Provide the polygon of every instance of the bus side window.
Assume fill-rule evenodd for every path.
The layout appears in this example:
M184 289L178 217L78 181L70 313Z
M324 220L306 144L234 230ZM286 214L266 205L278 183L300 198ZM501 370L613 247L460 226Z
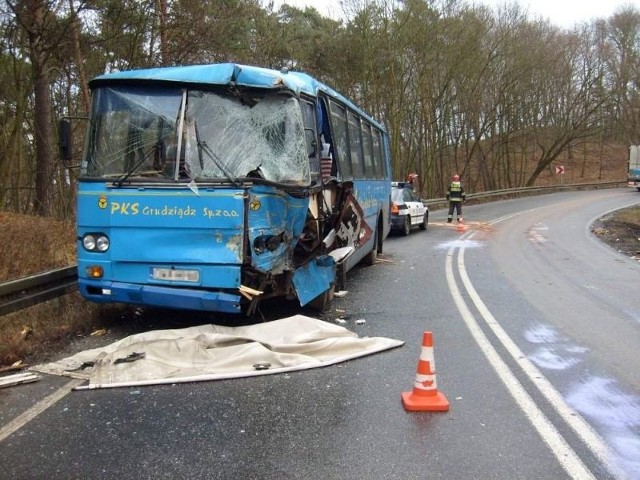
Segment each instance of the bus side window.
M348 112L348 130L351 165L352 173L354 178L363 178L364 174L363 156L361 134L360 120L358 116L352 112Z
M335 102L331 101L330 106L332 132L333 136L334 158L338 163L340 176L341 180L349 180L353 178L351 166L349 140L347 131L348 129L346 109Z
M304 100L300 100L302 110L305 134L305 139L309 161L310 172L312 180L317 180L320 176L320 167L318 155L319 151L318 138L315 117L315 108L312 103Z
M362 143L364 156L364 160L365 178L372 179L376 178L376 174L374 166L374 160L372 150L372 142L370 126L369 124L363 121L362 124Z
M375 170L376 178L385 178L387 173L385 168L385 164L383 152L383 146L380 132L378 129L374 128L372 132L373 148L373 159Z

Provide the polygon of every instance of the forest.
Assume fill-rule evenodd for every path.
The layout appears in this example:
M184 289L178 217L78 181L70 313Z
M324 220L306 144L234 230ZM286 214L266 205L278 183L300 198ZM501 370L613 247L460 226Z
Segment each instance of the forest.
M493 10L461 0L342 0L342 20L327 18L313 8L299 9L286 4L279 7L256 0L5 0L0 10L0 211L60 218L74 217L75 186L84 140L85 120L90 107L89 80L101 73L148 67L230 62L305 71L338 90L384 124L389 131L394 179L404 179L409 172L418 173L422 198L442 196L452 173L460 174L470 192L535 185L559 163L571 162L573 180L606 180L611 164L602 160L615 150L624 163L629 145L640 144L640 9L630 4L610 16L564 29L530 15L516 2ZM73 118L73 161L65 165L58 152L58 119L64 116Z

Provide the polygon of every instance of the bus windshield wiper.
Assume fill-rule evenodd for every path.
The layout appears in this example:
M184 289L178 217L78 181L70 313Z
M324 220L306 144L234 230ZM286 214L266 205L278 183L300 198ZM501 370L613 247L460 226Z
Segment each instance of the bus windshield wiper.
M210 148L205 141L198 141L198 147L207 154L207 155L214 163L226 177L234 186L239 186L240 182L225 168L224 163L220 159Z
M156 145L150 152L142 156L140 160L128 171L119 178L112 183L119 188L121 188L123 183L135 172L137 171L139 167L143 165L148 159L153 152L155 152L159 145Z

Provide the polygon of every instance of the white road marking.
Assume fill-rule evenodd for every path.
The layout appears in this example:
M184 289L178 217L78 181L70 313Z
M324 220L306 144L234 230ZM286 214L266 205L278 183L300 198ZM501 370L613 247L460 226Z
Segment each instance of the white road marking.
M538 432L569 476L574 479L591 479L596 480L594 476L582 462L576 453L568 444L549 420L544 415L491 344L480 328L461 295L453 275L452 261L453 249L447 253L446 266L446 278L454 301L464 321L481 350L527 418Z
M42 400L32 407L1 428L0 429L0 442L1 442L13 433L21 428L27 423L33 419L60 400L65 396L74 388L85 382L87 380L77 379L73 379L62 387Z
M458 267L461 278L466 290L483 319L515 361L520 365L524 372L537 387L542 394L596 456L602 461L606 463L608 455L608 449L603 441L587 422L572 408L567 404L562 396L542 373L526 356L517 346L488 309L473 286L468 276L464 262L464 249L460 249L458 257Z

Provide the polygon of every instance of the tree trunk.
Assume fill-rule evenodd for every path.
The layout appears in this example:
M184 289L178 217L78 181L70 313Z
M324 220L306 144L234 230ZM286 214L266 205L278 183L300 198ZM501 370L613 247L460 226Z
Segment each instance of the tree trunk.
M167 27L167 0L158 0L159 18L160 43L161 59L161 65L171 65L171 56L169 52L168 38Z
M47 68L46 41L43 34L44 30L45 5L42 0L27 0L26 5L26 12L27 17L24 22L27 27L34 85L34 114L36 154L36 195L34 208L36 215L51 216L53 203L51 196L51 190L53 178L53 161L52 140L53 134L51 112L51 104L48 66Z
M84 111L88 115L90 108L90 95L84 67L84 56L83 58L80 42L80 31L78 19L74 7L73 0L69 0L69 6L72 18L71 31L74 53L82 95Z
M36 188L35 213L39 215L48 216L52 215L52 199L50 194L52 185L53 177L52 129L51 122L49 82L48 75L33 62L34 78L35 108L36 166Z

